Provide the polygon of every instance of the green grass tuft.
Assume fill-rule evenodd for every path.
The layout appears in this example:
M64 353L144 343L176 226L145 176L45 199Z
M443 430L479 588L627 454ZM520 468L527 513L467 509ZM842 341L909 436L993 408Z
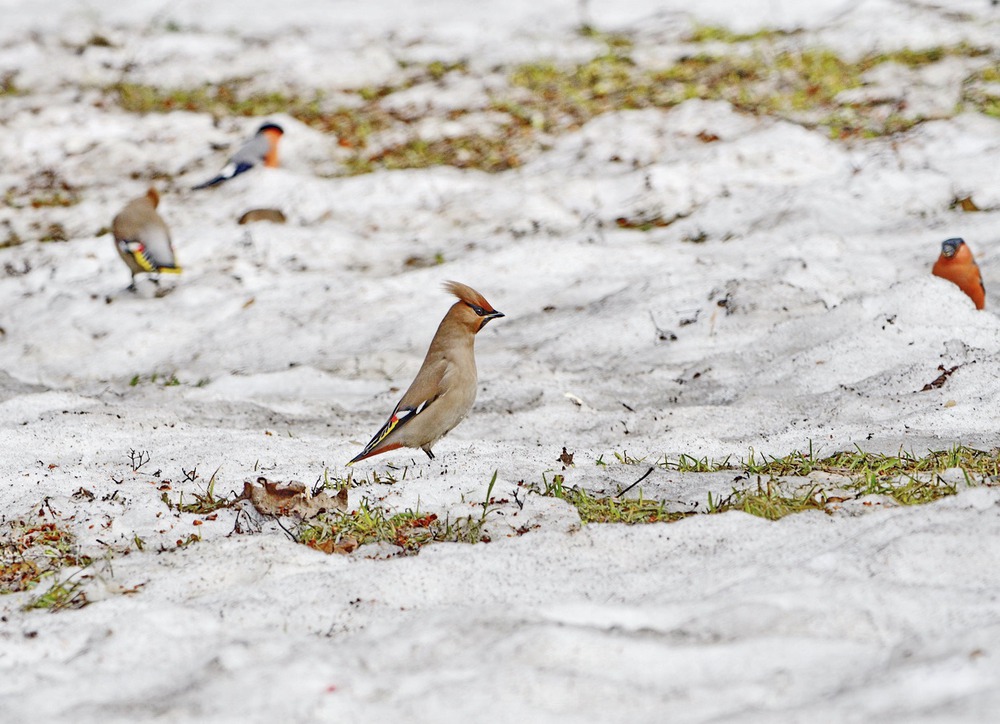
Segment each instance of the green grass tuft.
M791 35L788 31L773 29L763 29L750 33L737 33L720 26L702 25L696 25L685 38L685 42L696 43L716 42L733 44L754 41L772 41L780 37Z
M92 559L81 552L74 535L68 530L54 523L37 520L11 520L5 526L6 530L0 537L0 594L29 590L35 587L43 578L67 567L84 567L92 564Z
M714 499L710 492L708 496L707 512L711 514L737 510L770 520L777 520L787 515L812 510L826 511L826 497L817 491L817 486L812 486L805 492L793 494L784 493L774 481L769 481L765 484L758 483L754 489L735 489L726 498Z
M350 553L360 545L382 543L397 546L403 555L417 553L424 546L433 542L458 542L472 544L491 541L484 529L488 518L504 501L497 501L492 494L498 477L495 470L487 488L484 500L476 505L482 512L452 519L448 516L443 520L436 514L407 509L401 512L391 513L369 497L364 497L354 510L342 512L328 512L301 523L294 534L295 540L304 545L328 553Z
M755 487L734 488L730 494L720 498L709 494L704 512L710 514L738 510L774 521L789 514L811 510L832 511L830 506L871 495L888 496L901 505L926 504L957 493L961 488L1000 484L1000 450L984 451L959 445L943 451L929 451L924 457L902 451L896 455L869 453L860 450L840 452L824 457L816 456L811 444L806 452L796 451L782 457L759 454L751 449L747 458L734 462L731 456L719 461L683 453L675 459L665 456L655 463L661 469L683 473L711 473L740 470L742 478L757 480ZM599 496L576 486L566 486L563 475L555 475L550 482L543 474L542 486L531 488L537 494L563 499L577 508L582 522L621 522L630 524L648 522L672 522L695 514L694 510L682 511L670 510L669 501L644 498L641 491L637 499L623 499L620 492L617 496ZM646 459L615 451L614 456L622 465L639 465ZM946 470L961 470L962 484L946 480L943 476ZM609 465L601 454L597 462L601 468Z
M235 501L235 496L216 497L214 493L217 475L221 466L212 475L206 486L205 493L193 493L185 503L183 490L176 501L171 500L166 492L162 493L161 500L170 509L180 513L203 514L210 514L222 508L231 507ZM192 473L188 473L189 479L194 480L197 476L193 470Z
M841 92L863 86L865 72L889 61L917 69L951 58L978 58L992 51L963 44L906 49L849 59L825 47L793 47L786 37L795 33L768 29L738 34L721 27L696 26L685 40L693 44L711 44L668 65L640 67L635 60L636 43L630 36L583 26L577 31L601 46L592 58L574 64L543 60L507 67L506 86L492 89L488 110L503 115L488 133L468 133L437 140L420 139L416 126L427 114L397 111L381 101L416 84L441 84L449 75L470 73L466 62L400 63L401 82L343 91L343 104L320 91L261 92L244 79L190 88L163 89L125 81L106 88L108 99L130 112L145 113L181 110L223 116L264 116L284 112L316 130L336 135L346 174L446 165L498 173L516 167L548 145L550 135L571 132L601 114L631 109L669 108L689 99L725 100L744 113L779 117L811 128L822 127L837 139L876 137L904 132L923 120L890 103L854 103L841 99ZM1000 67L995 63L964 78L960 108L1000 116L1000 100L987 87L1000 76ZM672 219L623 219L622 226L646 230L671 223ZM476 107L429 111L451 121L484 109ZM388 147L378 142L389 130L395 140Z
M32 599L29 603L25 604L24 610L47 610L53 613L65 610L79 609L85 606L90 602L83 588L85 582L84 578L78 577L74 574L66 579L54 583L46 590Z
M578 486L567 486L563 475L557 474L549 480L543 474L543 486L529 488L532 492L549 497L554 497L567 501L576 508L583 523L616 523L633 524L663 522L673 522L693 515L694 511L670 511L666 501L644 499L641 494L636 498L594 495Z

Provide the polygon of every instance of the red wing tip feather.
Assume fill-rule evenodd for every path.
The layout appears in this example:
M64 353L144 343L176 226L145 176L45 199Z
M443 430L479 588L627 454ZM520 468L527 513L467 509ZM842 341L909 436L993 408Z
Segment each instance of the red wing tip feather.
M489 312L495 311L492 306L479 292L464 284L454 281L447 281L444 285L444 289L458 298L462 301L468 304L480 307Z
M391 443L391 444L371 450L363 451L346 464L350 466L357 462L361 461L370 457L402 447L402 443Z

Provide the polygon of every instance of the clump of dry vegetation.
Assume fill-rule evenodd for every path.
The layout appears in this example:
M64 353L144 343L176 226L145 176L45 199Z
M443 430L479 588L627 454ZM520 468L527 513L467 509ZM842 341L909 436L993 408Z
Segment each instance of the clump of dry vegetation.
M507 84L491 90L488 111L503 119L488 132L471 130L441 138L423 136L417 124L430 118L459 122L482 108L457 108L400 113L384 101L397 93L422 85L432 86L471 73L465 62L401 64L401 81L388 85L343 90L335 97L322 92L260 92L244 79L191 88L161 88L124 81L106 89L106 99L131 112L144 113L182 110L224 116L263 116L283 112L318 130L335 136L343 153L343 168L348 174L443 165L497 172L519 166L546 146L552 135L572 131L602 113L640 108L669 108L691 98L728 101L741 112L779 117L811 127L825 128L835 138L869 137L903 132L924 119L905 112L904 103L846 101L841 93L864 86L865 73L886 62L917 69L952 58L989 59L989 51L963 44L871 54L850 60L827 48L805 46L797 34L765 29L744 35L713 26L696 26L682 41L687 52L668 65L640 64L635 43L629 36L585 27L579 31L601 49L591 59L573 64L541 60L504 69ZM1000 75L1000 63L978 64L963 82L962 104L954 112L969 108L1000 117L1000 98L991 90Z

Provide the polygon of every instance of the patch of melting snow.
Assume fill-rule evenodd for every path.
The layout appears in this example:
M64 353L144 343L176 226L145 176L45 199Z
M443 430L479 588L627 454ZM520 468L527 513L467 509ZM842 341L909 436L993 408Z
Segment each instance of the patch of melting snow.
M883 451L997 445L1000 331L990 296L1000 285L996 251L1000 188L995 166L1000 120L966 112L888 138L834 142L824 130L738 113L726 102L690 100L674 108L611 112L540 144L523 166L498 174L438 167L343 177L342 141L283 115L282 169L252 171L219 188L192 193L259 121L183 111L143 115L120 112L98 89L123 78L167 88L245 76L251 88L308 93L394 85L410 62L468 62L468 72L385 96L384 110L420 117L424 141L503 128L489 101L506 63L587 60L601 44L574 31L581 23L635 34L638 58L688 52L689 9L662 3L519 2L471 14L457 1L424 6L388 2L331 9L318 1L243 4L239 23L222 4L133 2L97 9L51 0L6 8L0 66L26 94L2 98L0 238L27 240L0 251L0 542L15 543L17 530L58 523L95 562L74 575L92 605L55 614L21 608L63 578L0 597L0 710L11 720L70 717L83 721L378 718L446 721L601 720L612 721L901 718L985 721L998 705L998 488L965 489L960 470L941 475L962 492L930 506L904 507L881 495L842 502L833 516L810 511L772 523L737 512L644 526L583 525L569 503L528 492L557 474L600 495L616 495L666 454L712 458L865 449ZM249 479L318 481L339 476L408 385L450 300L438 288L446 278L471 283L508 315L478 335L479 397L474 413L438 445L433 463L419 451L399 451L358 465L348 501L454 520L486 514L487 544L436 543L404 559L392 543L364 545L350 557L328 556L290 541L278 522L242 506L180 511L208 494L231 500ZM976 43L997 57L1000 17L988 2L958 1L947 8L883 0L798 3L700 3L696 21L753 33L764 26L798 32L783 41L831 46L850 56L907 44ZM167 295L124 293L128 277L105 230L125 200L142 194L153 178L185 273ZM906 102L912 114L951 114L963 70L981 61L949 59L921 70L879 65L851 100ZM631 491L687 509L731 492L739 471L676 474L659 470ZM962 235L975 251L988 291L982 313L952 284L929 276L941 239ZM288 224L237 226L249 208L279 208ZM37 203L63 184L81 199L65 207ZM69 241L38 242L57 222ZM967 196L981 211L965 214L952 203ZM560 468L561 448L575 452L575 467ZM954 366L943 385L921 389ZM648 463L620 464L616 451Z

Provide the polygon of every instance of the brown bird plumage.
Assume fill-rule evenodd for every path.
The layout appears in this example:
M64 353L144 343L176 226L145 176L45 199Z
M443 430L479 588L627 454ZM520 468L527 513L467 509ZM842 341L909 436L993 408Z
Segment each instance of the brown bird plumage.
M477 389L477 374L474 352L475 335L492 319L503 317L482 295L464 284L447 281L444 288L460 299L449 310L437 329L421 367L413 381L386 422L360 454L350 461L349 465L378 454L402 447L420 448L433 460L432 446L461 422L473 406Z
M181 269L177 264L167 225L156 211L159 201L159 195L154 188L150 188L146 195L130 201L112 221L112 230L117 251L132 273L133 286L136 274L147 273L180 273Z
M932 270L934 275L950 281L960 287L973 301L977 309L982 310L985 306L985 288L982 281L981 273L967 244L960 238L947 239L942 244L942 251Z

